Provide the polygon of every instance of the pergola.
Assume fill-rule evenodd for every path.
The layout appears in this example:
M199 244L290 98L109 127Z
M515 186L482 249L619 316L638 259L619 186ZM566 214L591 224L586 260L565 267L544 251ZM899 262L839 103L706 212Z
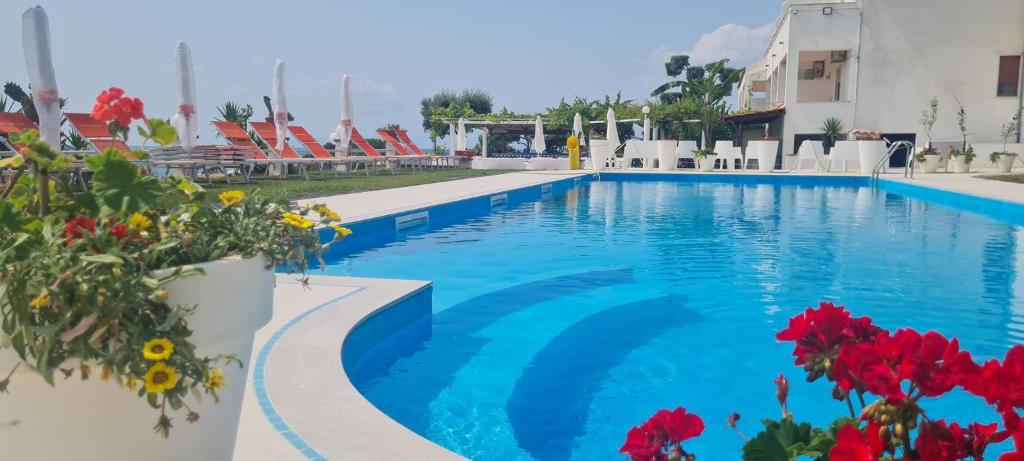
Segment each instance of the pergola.
M483 140L481 148L481 156L487 157L488 138L490 134L502 135L525 136L532 137L534 134L536 119L516 119L500 120L466 119L462 121L467 129L477 128L482 131ZM545 124L544 131L545 136L568 137L572 132L572 126L549 128L543 118L541 124ZM441 119L449 124L449 133L454 135L459 119ZM642 122L642 119L624 119L615 121L619 123L633 123ZM584 121L592 125L606 124L605 120Z

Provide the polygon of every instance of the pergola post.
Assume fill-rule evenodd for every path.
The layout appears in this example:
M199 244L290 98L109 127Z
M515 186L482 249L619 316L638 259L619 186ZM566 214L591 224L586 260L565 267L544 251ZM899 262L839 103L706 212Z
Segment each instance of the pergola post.
M483 126L482 131L482 139L481 154L483 158L487 158L488 154L487 150L488 144L489 128Z

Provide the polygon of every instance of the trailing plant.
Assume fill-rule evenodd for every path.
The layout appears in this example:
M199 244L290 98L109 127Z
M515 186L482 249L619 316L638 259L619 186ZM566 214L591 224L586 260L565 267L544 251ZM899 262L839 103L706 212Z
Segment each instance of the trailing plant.
M839 141L842 136L844 131L844 127L841 120L835 117L832 117L825 120L821 128L820 127L823 147L825 155L829 155L831 149Z
M267 266L305 274L309 258L318 258L327 245L342 239L351 232L339 226L339 216L322 204L296 208L237 191L222 192L216 205L207 203L205 190L187 179L175 177L160 180L145 174L113 148L85 160L93 175L90 190L76 190L60 173L70 166L70 159L40 140L35 129L16 134L14 142L26 146L0 166L16 168L16 177L0 198L0 349L0 353L18 356L14 369L0 374L0 392L6 391L17 369L32 370L52 385L76 375L83 379L97 378L132 391L159 412L154 430L166 438L172 427L171 412L182 411L190 424L200 417L188 404L205 394L217 402L217 392L225 383L222 366L243 364L238 357L227 355L198 356L189 323L196 306L170 305L167 284L202 272L181 267L232 256L265 258ZM142 102L112 87L99 95L91 115L107 125L112 137L126 141L132 122L141 121L135 130L144 141L166 146L177 140L177 132L164 120L144 117ZM334 241L321 244L316 225L333 227ZM160 208L157 201L169 195L177 196L175 208ZM130 154L137 159L146 155L139 149Z
M893 332L877 327L869 317L854 318L844 307L825 302L791 318L787 327L777 333L777 340L794 343L795 364L803 368L810 383L824 378L834 384L830 397L845 403L848 414L835 419L826 429L799 422L787 409L789 386L784 374L775 380L776 396L781 408L781 419L765 419L763 431L749 438L738 427L739 413L730 413L725 421L746 442L741 453L744 461L790 461L801 459L844 461L908 460L919 461L983 460L990 445L1013 439L1014 451L1001 455L998 461L1019 461L1024 459L1024 424L1019 413L1024 409L1024 345L1015 345L1002 359L976 363L969 352L960 349L959 342L932 331L923 334L907 327ZM663 409L643 425L631 429L621 450L635 460L671 461L696 459L696 455L683 450L682 441L698 436L704 428L678 408L674 413ZM925 410L928 401L958 390L980 397L1000 414L1002 422L975 422L965 425L936 418ZM724 458L725 453L711 459Z

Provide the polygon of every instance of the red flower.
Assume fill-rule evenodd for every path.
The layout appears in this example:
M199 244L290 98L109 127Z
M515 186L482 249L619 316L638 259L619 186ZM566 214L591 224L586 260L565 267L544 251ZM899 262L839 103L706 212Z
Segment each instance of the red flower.
M1010 437L1010 432L1004 431L998 431L998 423L993 423L985 425L977 423L971 423L964 431L956 422L949 426L950 430L953 434L961 442L960 452L972 457L974 460L979 461L983 460L983 456L989 444L995 443L999 443Z
M88 231L90 233L95 233L95 229L96 221L89 217L80 215L72 218L66 221L65 226L64 238L67 240L72 240L79 239L84 237L84 231Z
M877 423L871 421L863 433L853 424L849 424L841 428L837 434L836 443L829 452L829 461L876 461L884 450L884 442L881 438L879 433L881 426Z
M620 448L620 452L628 454L633 461L660 461L667 460L670 456L686 454L682 448L682 442L700 435L706 426L700 417L694 414L688 414L685 408L680 407L672 411L662 409L640 426L632 428L628 433L624 445Z
M881 333L881 329L873 325L870 318L865 317L853 319L845 308L829 302L820 302L818 309L808 308L805 312L790 319L788 327L777 333L776 339L780 341L792 341L796 343L793 353L796 365L803 365L808 372L808 381L814 381L828 371L841 346L866 341Z
M125 224L121 223L117 223L111 227L110 234L114 236L117 240L122 241L128 238L128 228Z
M123 89L112 87L98 94L95 104L92 109L91 116L95 119L105 123L115 121L120 125L126 127L130 125L132 120L145 118L143 111L144 107L142 102L139 98L125 97Z
M997 360L991 360L985 363L976 374L968 379L965 387L969 392L982 397L990 404L995 406L1000 413L1012 412L1014 408L1024 408L1024 345L1016 345L1008 351L1002 363Z
M964 431L955 423L949 427L942 419L937 421L924 421L919 428L915 444L915 448L921 459L932 461L955 461L968 456L966 439Z

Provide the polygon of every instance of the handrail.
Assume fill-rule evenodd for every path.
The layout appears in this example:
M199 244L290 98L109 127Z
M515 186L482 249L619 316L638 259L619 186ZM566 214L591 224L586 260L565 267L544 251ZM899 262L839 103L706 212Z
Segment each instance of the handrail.
M881 171L895 152L902 147L906 147L909 152L904 171L904 178L909 179L913 179L914 143L903 140L891 143L886 153L874 166L872 170L871 181L873 186L877 185Z

